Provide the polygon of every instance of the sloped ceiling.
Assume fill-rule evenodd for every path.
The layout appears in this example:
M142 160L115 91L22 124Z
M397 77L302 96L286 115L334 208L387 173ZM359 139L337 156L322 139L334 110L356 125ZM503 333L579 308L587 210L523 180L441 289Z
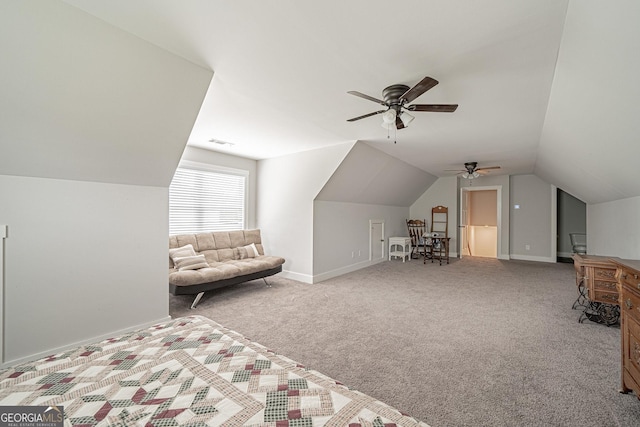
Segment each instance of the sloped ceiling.
M559 186L564 190L587 203L595 203L640 196L640 183L637 171L640 158L640 82L640 54L640 2L632 0L606 2L589 0L570 2L548 110L544 125L534 172L543 179Z
M198 66L108 24L78 9L57 1L2 1L0 5L0 49L3 65L0 69L0 174L168 187L185 146L213 74L211 70Z
M273 1L175 0L66 0L67 2L163 48L215 70L215 77L189 139L189 144L256 159L267 158L359 140L435 176L448 176L447 169L459 169L466 161L477 161L482 165L501 164L503 174L532 173L550 91L568 0L404 0L400 6L381 0ZM347 119L380 109L378 104L347 94L351 89L380 98L385 87L395 83L412 86L428 75L441 83L415 100L419 103L459 103L456 113L418 113L409 127L387 137L379 116L348 123ZM208 142L211 138L236 144L225 148Z
M406 0L396 6L381 0L303 2L296 0L260 1L188 0L65 0L75 6L160 47L216 71L189 139L189 144L257 160L347 142L362 141L432 175L449 176L448 169L459 169L466 160L503 167L494 174L534 174L591 204L640 194L633 163L638 158L637 145L639 106L637 102L638 46L640 35L640 4L634 0L455 0ZM459 103L456 113L418 113L409 127L388 136L381 127L379 115L348 124L346 119L377 110L377 104L346 94L353 89L380 98L383 87L399 83L411 86L428 74L441 82L415 101L421 103ZM222 147L209 142L212 138L236 144Z
M438 178L368 145L357 142L316 197L317 200L392 206L409 206L414 203L436 179Z

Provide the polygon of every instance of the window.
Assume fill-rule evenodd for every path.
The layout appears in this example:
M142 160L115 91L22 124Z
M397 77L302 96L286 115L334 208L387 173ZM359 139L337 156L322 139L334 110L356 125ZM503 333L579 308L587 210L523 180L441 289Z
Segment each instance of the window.
M169 229L170 235L216 231L239 230L245 228L246 194L246 183L248 172L244 171L218 168L206 165L183 162L177 169L170 186L169 197Z

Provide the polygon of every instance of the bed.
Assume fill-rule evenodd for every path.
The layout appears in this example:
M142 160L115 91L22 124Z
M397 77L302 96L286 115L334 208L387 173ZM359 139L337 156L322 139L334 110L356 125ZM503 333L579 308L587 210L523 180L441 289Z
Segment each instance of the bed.
M272 351L202 316L189 316L124 335L0 371L0 405L64 406L65 425L84 426L244 426L279 427L292 426L429 426L387 405Z

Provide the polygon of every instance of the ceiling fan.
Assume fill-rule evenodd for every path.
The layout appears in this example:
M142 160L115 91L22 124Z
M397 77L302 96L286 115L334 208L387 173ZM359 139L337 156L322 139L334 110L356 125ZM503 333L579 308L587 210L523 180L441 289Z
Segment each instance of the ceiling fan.
M445 170L450 171L458 172L463 178L468 179L478 178L481 174L482 175L486 174L490 170L500 169L500 166L494 166L478 168L477 165L479 164L476 162L466 162L464 165L465 170Z
M418 97L438 84L438 81L430 77L425 77L421 81L411 88L402 84L397 84L389 86L382 91L384 101L356 91L349 91L348 93L377 103L387 108L346 120L351 122L379 114L383 114L383 127L388 128L394 125L398 129L405 128L415 118L406 112L408 111L417 112L454 112L458 106L457 104L409 104Z

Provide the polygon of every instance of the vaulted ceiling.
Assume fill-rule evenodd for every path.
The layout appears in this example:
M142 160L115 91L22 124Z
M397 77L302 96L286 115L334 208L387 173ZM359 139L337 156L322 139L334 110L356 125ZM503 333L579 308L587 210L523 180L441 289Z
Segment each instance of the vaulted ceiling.
M640 5L632 0L599 1L595 0L406 0L398 4L374 0L303 2L296 0L261 1L185 0L64 0L90 14L199 65L216 71L188 144L251 158L261 159L358 140L438 177L447 176L468 161L478 161L480 166L502 166L495 174L522 174L533 173L591 204L640 195L634 167L640 154L637 143L640 90L636 78L640 70L640 33L636 24L640 18ZM428 75L441 82L416 99L416 103L459 103L456 113L415 112L415 120L405 129L388 132L381 127L380 115L349 123L345 120L381 109L378 104L346 93L353 90L381 99L382 89L394 83L412 86ZM212 139L228 142L233 145L211 144Z

